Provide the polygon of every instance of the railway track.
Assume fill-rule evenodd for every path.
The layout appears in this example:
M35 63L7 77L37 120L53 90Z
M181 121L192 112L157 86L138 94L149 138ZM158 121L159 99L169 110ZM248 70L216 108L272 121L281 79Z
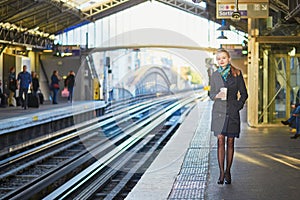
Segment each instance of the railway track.
M169 125L165 126L166 120L171 118L176 111L191 106L195 100L190 98L176 99L165 98L156 101L152 101L128 107L111 112L110 117L103 116L101 120L99 119L78 125L72 130L68 130L71 134L62 134L64 136L29 151L23 152L1 161L0 169L1 173L0 190L0 199L40 199L42 198L49 199L74 198L83 199L92 197L101 199L108 198L122 194L124 190L119 188L126 188L132 179L151 163L151 158L163 144L175 129L175 124L173 127ZM89 174L88 176L78 182L78 176L83 177L83 174ZM82 190L88 186L98 189L93 190L91 189ZM65 190L69 193L57 194ZM155 153L140 153L153 151ZM118 183L116 187L113 187L114 183ZM168 133L165 137L163 133ZM74 191L69 189L74 187ZM102 191L112 191L109 193Z

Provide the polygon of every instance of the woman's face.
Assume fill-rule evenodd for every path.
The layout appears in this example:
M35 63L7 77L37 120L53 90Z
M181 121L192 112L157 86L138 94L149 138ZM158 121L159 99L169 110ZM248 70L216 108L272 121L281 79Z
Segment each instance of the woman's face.
M227 65L227 63L228 65L230 61L230 57L226 54L228 53L223 52L219 52L221 53L218 53L216 57L218 65L222 67L226 67Z

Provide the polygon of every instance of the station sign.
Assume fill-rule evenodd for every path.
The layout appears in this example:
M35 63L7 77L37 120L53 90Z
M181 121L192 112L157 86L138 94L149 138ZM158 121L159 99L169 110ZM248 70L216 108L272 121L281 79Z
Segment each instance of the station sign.
M269 15L269 0L239 0L238 3L238 10L241 15L241 18L267 18ZM235 0L217 0L216 9L216 18L219 19L229 19L232 17L232 13L237 10L235 7Z

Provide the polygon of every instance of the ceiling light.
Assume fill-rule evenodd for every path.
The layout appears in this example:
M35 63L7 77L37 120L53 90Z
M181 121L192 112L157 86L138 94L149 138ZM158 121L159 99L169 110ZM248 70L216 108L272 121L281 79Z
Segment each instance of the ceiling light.
M224 34L223 30L222 32L221 30L221 35L216 39L228 39Z
M223 25L221 26L216 30L219 31L230 31L231 30L229 25L225 25L224 27Z
M216 39L228 39L226 36L222 35L221 35Z
M229 25L226 25L226 23L225 19L222 19L222 23L221 26L216 30L219 31L228 31L226 30L230 31L231 30Z

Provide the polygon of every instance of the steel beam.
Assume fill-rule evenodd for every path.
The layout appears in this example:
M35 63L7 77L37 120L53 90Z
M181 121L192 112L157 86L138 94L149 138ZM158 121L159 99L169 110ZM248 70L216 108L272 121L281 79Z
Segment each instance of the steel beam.
M48 47L53 45L54 41L47 37L43 37L38 35L34 35L27 33L20 32L16 30L9 30L5 28L1 27L0 28L0 37L1 43L5 44L9 43L10 44L19 45L23 45L30 46L41 49L45 49Z
M300 44L300 36L257 36L256 38L256 42L259 42L261 44L293 44Z

